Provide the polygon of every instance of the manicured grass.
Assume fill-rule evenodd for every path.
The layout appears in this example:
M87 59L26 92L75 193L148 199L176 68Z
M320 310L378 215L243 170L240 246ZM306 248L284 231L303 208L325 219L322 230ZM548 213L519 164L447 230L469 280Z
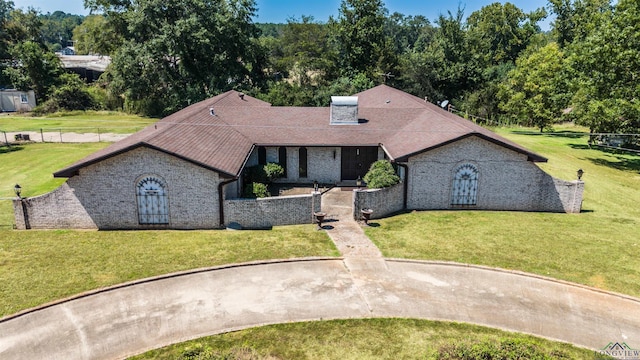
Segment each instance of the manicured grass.
M24 231L0 230L0 278L2 282L0 289L0 317L31 307L85 291L143 278L184 270L257 260L319 256L338 256L339 254L324 232L317 231L314 225L277 227L269 231L246 231L232 232L224 230L200 231L82 231L66 230L44 231Z
M57 131L83 133L117 133L122 134L133 133L159 120L124 113L100 111L76 111L74 112L58 113L42 117L36 117L16 114L0 116L0 131L10 132L23 131Z
M521 344L531 345L550 358L575 359L595 359L594 352L569 345L520 334L504 332L499 330L465 324L408 319L368 319L364 320L345 320L284 324L256 328L199 339L148 352L131 359L283 359L435 359L438 352L452 344L479 344L496 343L508 340ZM509 358L518 358L513 352Z
M368 228L366 232L387 257L454 261L514 269L562 279L640 297L640 259L637 255L640 247L640 155L588 149L586 137L574 136L570 129L564 129L564 136L538 135L525 135L503 129L497 129L502 135L548 158L549 162L538 165L553 176L570 180L575 179L578 167L584 169L585 189L582 214L468 211L436 211L414 212L376 221L381 226Z

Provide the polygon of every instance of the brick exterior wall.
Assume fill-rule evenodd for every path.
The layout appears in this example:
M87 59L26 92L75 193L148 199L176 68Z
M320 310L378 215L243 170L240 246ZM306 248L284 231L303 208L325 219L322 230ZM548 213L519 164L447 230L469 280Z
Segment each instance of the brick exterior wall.
M462 208L492 210L541 211L556 212L579 212L581 207L583 182L568 182L556 179L547 174L532 162L528 161L526 156L475 136L473 136L412 157L408 160L408 209L451 209ZM459 166L467 163L475 166L478 170L478 180L477 205L463 207L450 205L454 172Z
M276 180L276 182L285 183L289 183L310 184L316 181L323 184L334 184L340 181L341 173L341 147L307 147L307 177L303 178L299 178L299 151L300 147L287 147L287 170L286 177ZM272 162L279 163L278 147L266 147L267 162ZM249 157L246 166L252 166L258 164L257 146Z
M141 147L94 164L80 170L80 174L69 178L64 185L52 193L26 200L30 225L35 229L58 228L140 229L159 228L186 229L207 229L219 227L218 185L221 180L216 172L206 169L156 150ZM162 178L166 184L169 215L169 225L139 225L136 192L137 180L146 175L153 175ZM15 205L16 220L22 217L20 209ZM24 228L24 221L17 221L18 228Z
M300 195L251 199L245 199L225 200L225 224L228 225L232 222L236 222L246 229L257 229L270 228L274 226L300 224L309 224L313 222L313 213L321 210L321 196L319 192L308 195Z
M400 183L392 187L381 189L355 190L353 192L353 211L354 219L359 220L362 218L361 209L366 208L374 210L371 216L372 219L385 217L396 212L403 210L404 204L404 183Z
M66 228L109 229L138 229L161 228L184 229L208 229L221 227L219 209L218 185L222 180L218 173L156 150L141 147L86 167L53 192L37 197L13 201L17 229L26 229L27 221L32 229ZM523 155L477 137L470 137L412 157L408 161L407 209L461 209L539 211L580 213L585 183L579 181L568 182L551 177ZM320 211L320 195L309 195L251 200L225 200L225 224L236 221L246 228L262 228L280 225L311 223L313 211ZM287 147L288 177L280 181L294 183L335 183L340 180L341 164L341 152L339 147L308 147L308 178L298 178L298 147ZM136 186L140 178L147 175L158 176L166 185L170 223L164 225L141 225L138 221ZM360 208L371 208L375 219L403 209L403 183L392 188L383 190L357 191L354 195L354 217L359 218ZM453 177L456 169L463 164L471 164L478 169L477 205L451 206ZM225 186L225 198L235 197L239 190L238 181ZM278 148L267 148L267 160L277 162ZM257 164L257 151L249 159L248 165Z

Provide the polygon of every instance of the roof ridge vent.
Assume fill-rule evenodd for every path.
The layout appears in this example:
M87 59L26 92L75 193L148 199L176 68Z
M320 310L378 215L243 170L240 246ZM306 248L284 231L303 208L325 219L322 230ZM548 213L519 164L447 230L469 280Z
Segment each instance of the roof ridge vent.
M358 116L358 96L332 96L331 101L330 124L333 125L353 125L359 123Z

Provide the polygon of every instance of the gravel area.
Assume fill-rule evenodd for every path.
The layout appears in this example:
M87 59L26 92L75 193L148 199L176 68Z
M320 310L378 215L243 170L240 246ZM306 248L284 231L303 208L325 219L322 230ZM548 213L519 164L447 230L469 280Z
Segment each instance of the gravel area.
M6 138L4 138L4 134L0 134L0 142L4 143L8 142L13 144L20 143L27 141L34 142L52 142L75 143L102 142L116 142L130 135L130 134L99 133L49 132L24 131L22 132L6 132Z

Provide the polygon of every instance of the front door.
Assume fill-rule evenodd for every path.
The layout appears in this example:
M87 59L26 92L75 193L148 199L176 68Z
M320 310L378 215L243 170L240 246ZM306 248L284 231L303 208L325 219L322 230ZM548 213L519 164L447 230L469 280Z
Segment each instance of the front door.
M376 161L378 157L378 147L342 147L341 152L341 180L355 180L359 178L363 178L368 171L372 163Z

